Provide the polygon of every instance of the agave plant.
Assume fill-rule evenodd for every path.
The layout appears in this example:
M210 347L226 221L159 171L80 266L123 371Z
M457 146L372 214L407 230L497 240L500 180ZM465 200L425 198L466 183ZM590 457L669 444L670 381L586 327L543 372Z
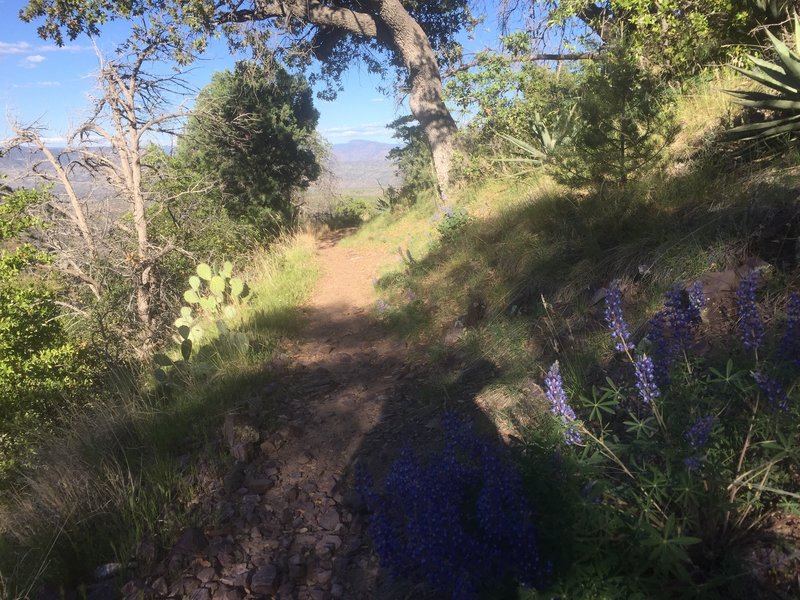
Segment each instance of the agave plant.
M739 73L777 93L770 93L755 91L725 91L735 97L735 102L741 105L754 108L797 113L789 116L779 115L763 122L740 125L729 130L728 135L734 138L745 140L762 139L800 130L800 19L794 15L794 49L790 49L787 45L768 31L767 32L779 62L771 62L752 56L748 57L755 66L753 70L734 67Z
M574 105L570 110L562 115L556 122L552 128L548 127L545 121L538 112L534 113L533 138L530 142L507 134L499 133L500 137L517 148L524 156L509 157L496 159L500 162L514 163L531 167L515 174L520 175L526 174L541 166L550 159L556 151L570 141L574 128L574 114L575 110Z

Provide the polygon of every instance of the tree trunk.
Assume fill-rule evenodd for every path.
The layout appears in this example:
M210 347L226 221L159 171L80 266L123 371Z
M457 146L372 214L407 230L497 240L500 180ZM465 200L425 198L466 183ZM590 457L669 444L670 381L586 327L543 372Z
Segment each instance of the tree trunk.
M444 103L441 78L437 61L427 36L419 24L415 21L398 0L380 0L378 7L378 20L386 27L390 44L402 59L409 73L410 89L410 110L422 127L428 141L433 158L437 181L441 198L445 200L450 190L450 171L456 143L457 127L449 110Z

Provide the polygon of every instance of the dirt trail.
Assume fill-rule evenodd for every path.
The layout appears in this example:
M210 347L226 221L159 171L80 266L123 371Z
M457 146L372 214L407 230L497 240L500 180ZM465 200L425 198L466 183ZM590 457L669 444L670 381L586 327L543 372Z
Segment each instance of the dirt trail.
M199 500L195 527L186 530L169 554L152 570L149 578L128 583L125 596L187 597L193 600L264 598L313 600L383 598L377 561L367 542L365 517L358 496L353 489L353 466L362 459L373 467L387 462L399 446L425 430L425 410L416 410L407 390L420 375L419 367L403 362L407 350L401 341L387 337L369 313L375 300L373 281L379 269L392 258L378 251L340 247L335 236L327 236L318 243L323 274L311 301L303 310L308 324L299 337L288 343L284 352L269 365L274 381L264 389L255 391L246 411L226 418L225 443L239 460L226 474L205 473L207 494ZM259 431L259 423L277 418L280 427L275 431ZM278 410L268 420L265 410Z

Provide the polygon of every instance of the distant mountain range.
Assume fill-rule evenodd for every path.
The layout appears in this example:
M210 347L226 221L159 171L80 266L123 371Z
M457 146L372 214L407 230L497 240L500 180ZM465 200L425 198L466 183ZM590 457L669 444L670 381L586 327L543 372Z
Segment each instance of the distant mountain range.
M380 195L381 190L389 186L397 186L400 180L393 164L387 157L388 152L395 146L391 144L361 140L355 140L344 143L332 145L330 154L322 176L319 181L312 185L308 192L310 196L328 198L332 203L337 197L358 191L359 195ZM29 187L41 182L32 172L33 166L44 159L41 153L33 149L17 148L0 157L0 175L7 175L5 182L13 187ZM96 200L106 200L114 194L104 181L94 181L83 169L74 170L76 191L82 195L90 195ZM57 183L54 189L57 194L62 189ZM56 154L60 149L52 148Z
M398 186L399 178L393 164L387 157L389 151L396 146L391 144L360 140L355 140L344 143L332 145L331 154L327 167L334 179L334 188L340 191L351 190L373 191L377 192L391 185Z

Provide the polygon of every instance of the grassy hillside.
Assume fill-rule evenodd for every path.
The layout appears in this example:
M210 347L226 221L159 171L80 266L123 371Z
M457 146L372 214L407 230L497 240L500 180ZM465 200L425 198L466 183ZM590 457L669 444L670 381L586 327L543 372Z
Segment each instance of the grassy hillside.
M435 208L430 201L372 219L346 243L356 246L384 245L398 253L398 264L376 283L382 296L374 312L394 332L418 341L422 360L436 364L438 376L426 389L431 403L447 407L455 396L475 403L495 424L528 473L529 488L540 512L543 553L553 561L555 590L563 598L788 597L800 592L791 580L798 567L800 479L796 470L797 446L793 436L800 418L797 371L782 352L797 334L791 293L800 291L800 168L795 151L780 149L763 161L719 143L720 131L735 113L723 92L733 81L720 76L680 98L677 112L680 132L665 152L665 167L626 185L596 189L561 186L547 177L490 181L464 189L453 207ZM643 400L637 372L645 357L658 357L657 312L688 309L694 283L704 291L704 309L657 399ZM544 378L558 360L568 401L577 412L578 426L565 417L553 420L549 387ZM625 353L607 325L611 288L620 289L621 307L631 333ZM746 332L748 314L761 320L766 332L754 353ZM713 447L697 437L698 423L713 424ZM583 444L564 448L559 431L581 435ZM765 372L784 384L781 392L760 384ZM746 281L755 281L750 313L746 313Z

